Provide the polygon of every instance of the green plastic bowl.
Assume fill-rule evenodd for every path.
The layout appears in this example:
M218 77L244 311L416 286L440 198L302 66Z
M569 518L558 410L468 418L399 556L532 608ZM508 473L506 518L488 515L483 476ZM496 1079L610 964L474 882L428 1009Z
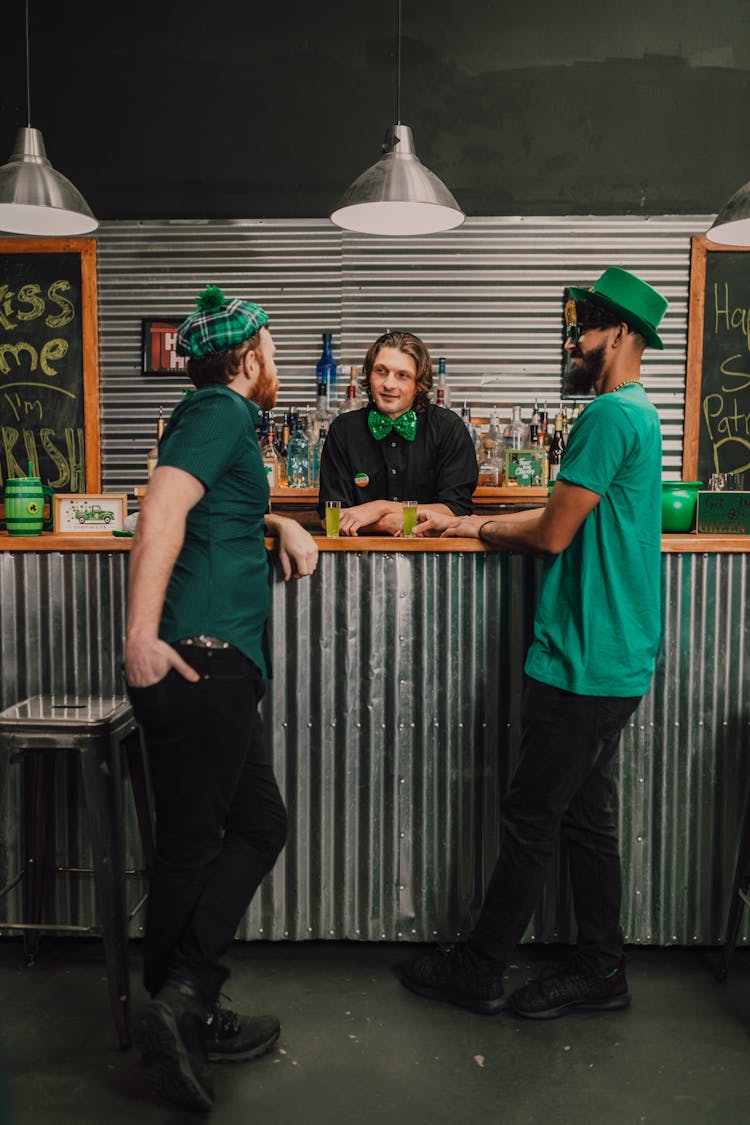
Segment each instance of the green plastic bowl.
M684 533L692 530L697 502L698 492L702 485L702 481L662 481L662 531L670 533Z

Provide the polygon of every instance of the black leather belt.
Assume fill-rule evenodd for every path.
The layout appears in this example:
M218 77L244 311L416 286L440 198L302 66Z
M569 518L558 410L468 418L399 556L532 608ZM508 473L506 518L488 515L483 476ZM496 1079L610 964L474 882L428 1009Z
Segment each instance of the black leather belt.
M182 639L175 643L209 649L231 649L236 647L218 638L205 635L198 635L191 637Z

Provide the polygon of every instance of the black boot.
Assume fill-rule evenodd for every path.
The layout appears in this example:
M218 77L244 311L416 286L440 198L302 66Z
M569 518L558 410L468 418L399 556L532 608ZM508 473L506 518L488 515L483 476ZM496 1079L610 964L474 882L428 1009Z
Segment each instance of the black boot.
M213 1085L204 1041L205 1023L209 1007L190 982L170 978L134 1024L135 1039L141 1051L147 1078L153 1089L166 1100L192 1109L209 1110L213 1107Z

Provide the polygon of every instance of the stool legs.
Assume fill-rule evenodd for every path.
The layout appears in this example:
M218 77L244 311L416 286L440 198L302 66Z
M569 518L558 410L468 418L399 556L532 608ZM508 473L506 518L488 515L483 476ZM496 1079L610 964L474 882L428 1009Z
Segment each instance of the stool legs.
M125 878L125 854L122 809L122 790L118 743L104 737L88 740L81 748L80 757L92 845L94 873L112 1012L121 1047L131 1046L130 1017L130 997L127 928L127 908Z
M55 768L55 753L24 754L23 761L25 790L28 795L27 814L24 829L25 846L24 899L24 916L32 926L38 926L41 922L43 899L47 873L50 863L50 838L52 821ZM24 958L27 965L33 965L39 952L40 929L23 930Z
M745 803L745 816L738 853L737 861L732 889L732 895L728 914L724 946L721 951L719 966L715 975L718 981L724 981L728 975L731 959L735 950L745 904L741 894L746 894L750 885L750 793Z
M152 810L152 799L144 740L139 726L125 740L124 745L134 802L139 828L144 866L149 874L153 865L155 849L154 828Z

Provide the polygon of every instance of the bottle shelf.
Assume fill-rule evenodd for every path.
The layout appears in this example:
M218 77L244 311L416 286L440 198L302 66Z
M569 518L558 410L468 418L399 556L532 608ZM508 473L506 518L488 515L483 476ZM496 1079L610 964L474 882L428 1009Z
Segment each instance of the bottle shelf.
M502 504L525 504L531 502L545 502L547 498L547 487L522 487L518 486L484 487L479 486L474 492L473 499L475 506L480 507ZM316 508L318 500L318 488L308 488L274 487L271 491L271 500L282 503L289 508ZM134 489L135 498L140 501L145 493L145 487L139 486Z

